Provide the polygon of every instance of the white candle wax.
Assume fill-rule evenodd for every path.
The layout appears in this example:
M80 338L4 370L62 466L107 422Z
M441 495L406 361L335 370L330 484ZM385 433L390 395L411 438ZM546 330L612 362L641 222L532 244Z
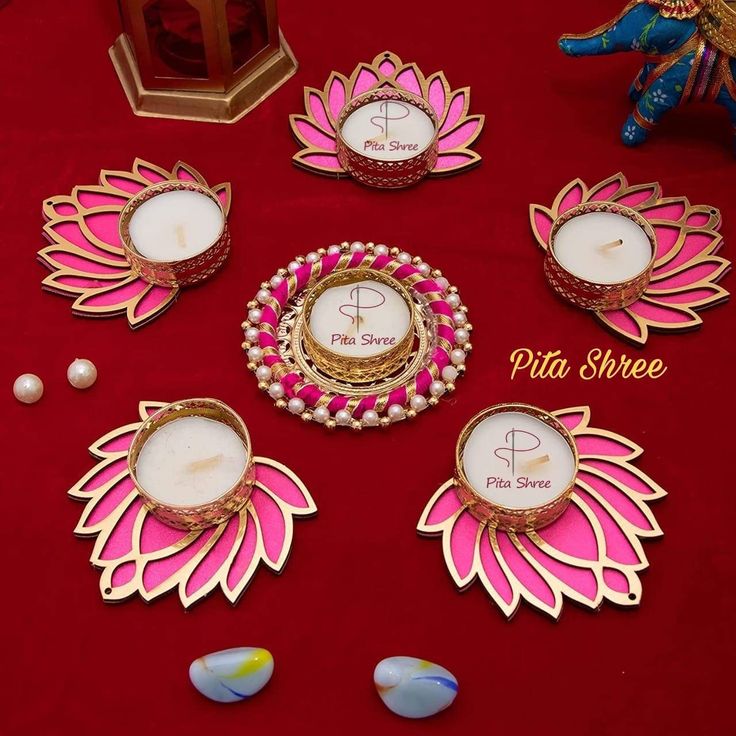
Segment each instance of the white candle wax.
M312 308L309 325L312 334L317 341L334 352L344 356L364 358L383 353L398 344L408 331L411 320L410 310L401 295L389 286L374 280L362 281L328 288L318 297Z
M235 485L245 469L248 458L247 452L238 434L226 424L202 417L190 416L173 420L163 425L150 436L141 449L136 462L136 475L138 483L153 499L165 504L179 506L198 506L218 499Z
M358 108L347 117L341 129L342 138L350 148L370 158L388 161L412 158L426 149L434 138L435 128L432 118L414 104L398 100L384 100L369 103Z
M155 195L138 207L130 218L128 230L130 238L137 251L146 258L158 261L177 261L192 257L204 251L216 241L221 234L224 226L224 218L220 206L204 193L187 190L176 190Z
M569 272L587 281L603 284L617 283L631 279L645 270L652 258L652 246L646 233L637 223L626 217L615 213L595 212L575 216L560 227L555 236L552 245L557 260ZM621 244L613 245L620 240Z
M464 448L463 469L474 490L492 503L508 508L521 509L538 507L558 497L569 485L575 473L575 461L573 453L562 435L553 428L536 418L520 412L507 412L488 416L473 429Z

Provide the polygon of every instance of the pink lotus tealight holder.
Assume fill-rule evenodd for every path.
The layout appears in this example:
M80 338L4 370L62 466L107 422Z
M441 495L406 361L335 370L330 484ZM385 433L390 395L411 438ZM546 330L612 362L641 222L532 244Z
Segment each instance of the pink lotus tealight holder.
M700 327L702 319L697 312L726 300L730 294L717 283L730 269L731 263L716 254L722 245L719 210L707 205L691 205L685 197L663 198L659 183L630 186L625 177L619 173L590 188L578 179L567 185L556 197L551 207L534 204L530 205L530 220L536 240L545 253L544 268L549 287L568 303L592 312L597 320L619 337L638 345L646 344L650 331L677 332Z
M250 437L242 419L229 407L215 399L190 399L172 403L140 402L138 421L109 432L89 448L99 463L71 488L68 495L86 504L74 534L96 538L90 561L101 571L100 588L104 601L117 602L138 594L147 602L175 589L185 609L218 588L235 605L262 562L276 573L282 572L292 546L294 517L314 515L316 507L304 484L287 467L267 458L253 455Z
M648 504L666 495L665 491L632 463L643 451L638 445L615 433L590 426L590 409L585 406L550 412L525 404L500 404L480 412L463 428L457 445L454 477L439 488L423 511L417 528L421 534L442 536L444 561L457 588L466 589L477 579L508 619L516 613L522 600L555 619L560 617L565 597L595 611L606 600L625 607L639 605L642 591L639 573L649 566L640 540L663 535Z
M131 171L100 171L99 184L76 186L70 195L56 195L43 203L44 233L51 244L39 251L38 258L53 272L41 282L44 289L74 298L72 312L82 316L105 317L125 313L131 327L138 327L155 318L174 302L181 288L207 280L222 267L231 248L227 220L231 198L230 184L224 183L211 188L195 169L179 161L170 171L136 158Z

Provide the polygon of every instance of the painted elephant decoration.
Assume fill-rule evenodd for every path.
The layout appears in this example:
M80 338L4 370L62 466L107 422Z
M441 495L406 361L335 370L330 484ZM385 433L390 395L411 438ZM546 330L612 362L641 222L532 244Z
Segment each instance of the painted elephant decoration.
M571 56L595 56L624 51L638 51L649 57L632 83L628 93L635 107L623 126L621 137L626 145L635 146L644 142L650 132L668 111L684 103L704 101L718 103L727 109L734 132L734 148L736 152L736 0L634 0L612 21L586 34L563 36L558 43L562 51Z

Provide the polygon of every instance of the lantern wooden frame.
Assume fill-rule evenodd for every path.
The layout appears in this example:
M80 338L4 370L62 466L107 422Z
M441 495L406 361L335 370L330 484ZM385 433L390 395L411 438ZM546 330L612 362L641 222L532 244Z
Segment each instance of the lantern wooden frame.
M185 0L190 7L199 13L207 71L206 78L193 74L178 76L165 76L156 72L144 11L155 0L118 0L123 30L109 51L113 63L134 113L141 116L162 117L215 122L234 123L262 101L296 72L297 63L278 26L276 0L265 0L266 45L235 69L226 13L227 0Z

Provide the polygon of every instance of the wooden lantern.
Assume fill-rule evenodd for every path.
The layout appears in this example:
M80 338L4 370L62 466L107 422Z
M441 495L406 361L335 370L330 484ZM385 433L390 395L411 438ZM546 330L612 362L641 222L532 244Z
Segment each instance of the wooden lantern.
M109 51L111 58L133 110L138 115L234 123L295 73L297 64L278 27L276 0L119 0L123 31Z

